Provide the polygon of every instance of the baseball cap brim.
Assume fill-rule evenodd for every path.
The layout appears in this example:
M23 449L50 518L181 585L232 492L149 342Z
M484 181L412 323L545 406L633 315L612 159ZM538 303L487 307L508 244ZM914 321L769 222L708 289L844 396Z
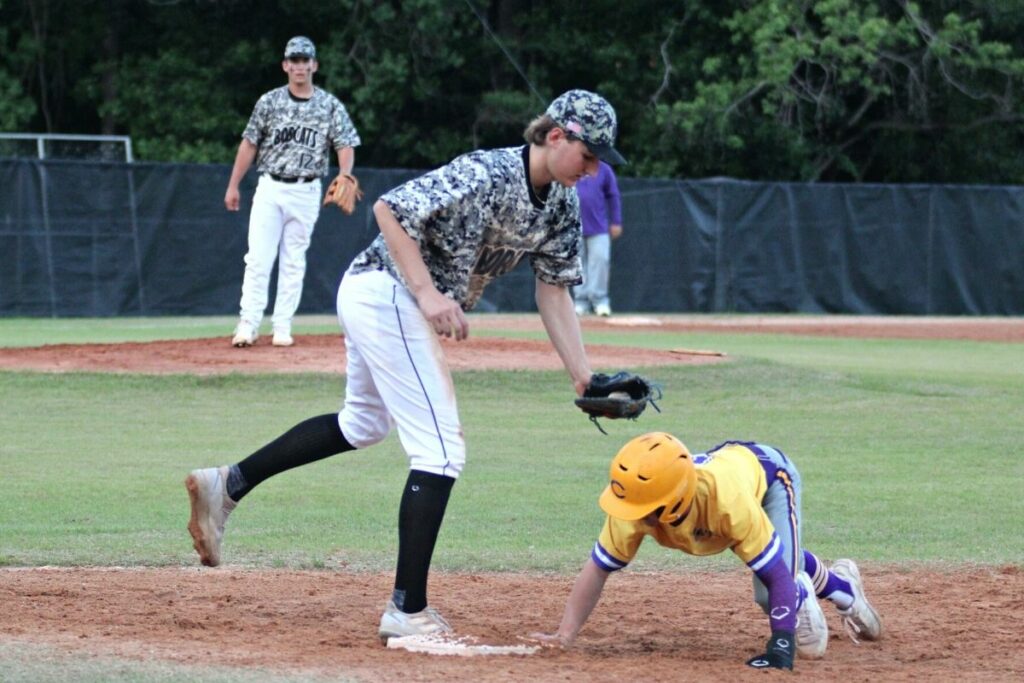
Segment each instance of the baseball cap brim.
M622 155L610 145L598 145L585 142L589 150L601 160L611 165L625 164L628 163Z

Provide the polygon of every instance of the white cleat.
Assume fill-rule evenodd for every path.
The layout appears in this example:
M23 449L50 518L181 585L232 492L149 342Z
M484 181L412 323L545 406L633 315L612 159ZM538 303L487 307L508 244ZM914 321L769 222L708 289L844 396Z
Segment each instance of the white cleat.
M394 602L389 600L380 621L378 634L382 643L386 645L389 638L419 635L442 634L452 634L453 630L446 620L435 609L428 606L422 611L410 614L402 612L395 606Z
M273 335L272 345L276 347L289 347L294 345L294 339L290 333L286 331L275 331Z
M875 641L880 639L882 629L879 616L867 600L864 593L862 580L857 566L851 559L839 559L832 565L831 570L837 576L849 582L853 590L854 600L852 605L846 610L839 610L847 635L856 643L861 639L869 641Z
M798 575L797 581L805 590L807 594L797 613L796 641L797 654L801 657L807 659L818 659L824 656L828 643L828 625L824 614L817 600L811 579L806 573L801 571Z
M259 336L255 326L245 321L240 321L236 328L232 340L232 346L239 348L250 347L255 343Z
M227 495L226 486L228 466L192 470L184 482L190 498L191 516L187 528L193 539L193 543L203 565L214 567L220 564L220 552L226 519L237 504Z
M609 305L605 304L596 305L594 310L596 315L600 317L607 317L611 316L611 310Z

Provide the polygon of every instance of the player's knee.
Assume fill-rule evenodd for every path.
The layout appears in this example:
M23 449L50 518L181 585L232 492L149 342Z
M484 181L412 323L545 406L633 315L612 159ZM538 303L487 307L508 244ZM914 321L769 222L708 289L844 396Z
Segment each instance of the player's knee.
M410 469L429 472L455 479L459 477L465 464L465 451L449 451L440 453L418 454L409 454Z
M348 432L345 432L347 438L354 447L361 449L371 446L385 439L389 432L386 430L353 430L351 437Z
M464 467L466 460L466 450L465 441L460 428L453 427L449 430L443 430L432 439L413 440L403 439L403 444L406 448L411 468L454 478L458 478Z
M385 415L352 415L343 411L339 418L339 424L346 439L354 446L361 449L375 444L385 439L390 432L391 424Z
M449 453L448 463L443 474L456 478L461 474L465 464L466 458L464 442L460 442L460 447Z

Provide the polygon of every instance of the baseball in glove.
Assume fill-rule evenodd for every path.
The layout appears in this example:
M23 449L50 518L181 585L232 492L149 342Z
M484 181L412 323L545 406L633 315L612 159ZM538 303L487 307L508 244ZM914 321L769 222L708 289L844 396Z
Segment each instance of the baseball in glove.
M662 398L661 387L638 375L622 371L612 375L597 373L592 375L591 380L582 397L575 399L575 404L584 412L589 415L591 420L602 433L606 433L597 420L598 418L619 419L625 418L636 419L645 409L649 402L659 413L660 411L654 400Z
M363 197L357 178L352 174L340 173L331 183L328 188L323 201L323 205L336 204L345 214L350 215L354 212L356 202Z

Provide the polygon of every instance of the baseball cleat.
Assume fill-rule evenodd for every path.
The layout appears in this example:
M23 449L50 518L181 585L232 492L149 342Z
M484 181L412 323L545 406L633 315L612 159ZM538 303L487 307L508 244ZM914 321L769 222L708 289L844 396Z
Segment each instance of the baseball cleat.
M187 528L193 539L193 543L203 565L214 567L220 564L220 551L226 519L237 504L227 494L226 489L228 466L193 470L186 478L185 483L190 498L191 514Z
M290 333L285 331L275 331L273 335L272 345L278 347L289 347L295 344L294 339Z
M864 593L862 580L857 566L851 559L839 559L832 565L831 570L835 575L845 580L851 585L854 599L852 605L845 610L839 609L844 628L847 634L855 643L859 642L858 638L869 641L875 641L880 639L882 629L879 616L867 600Z
M393 601L389 600L380 621L378 634L382 643L386 645L389 638L417 635L440 634L452 634L453 630L446 620L435 609L428 606L422 611L410 614L403 612L396 607Z
M255 326L245 321L240 321L236 328L232 340L232 345L238 348L242 348L251 346L255 343L259 336Z
M796 644L797 655L806 659L818 659L824 656L828 643L828 625L824 614L817 600L811 579L806 573L801 571L798 575L797 582L807 593L797 613Z
M605 304L598 304L594 309L596 315L600 317L609 317L611 314L611 310L609 305Z

